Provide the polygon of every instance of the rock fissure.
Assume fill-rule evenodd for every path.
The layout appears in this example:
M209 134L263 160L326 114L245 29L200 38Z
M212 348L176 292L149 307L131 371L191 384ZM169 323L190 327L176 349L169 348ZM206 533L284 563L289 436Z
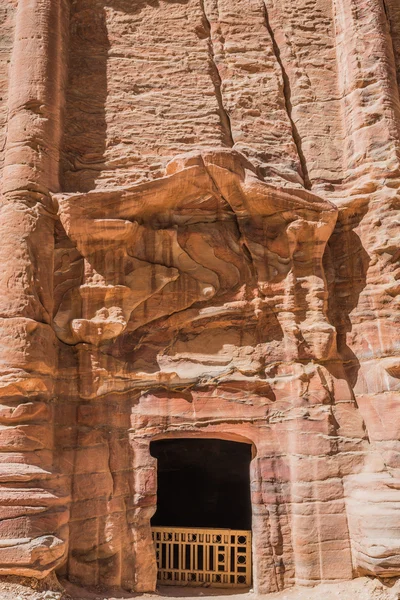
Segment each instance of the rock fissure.
M273 49L275 57L281 71L282 78L283 92L287 116L290 122L291 126L293 140L296 146L299 159L301 166L303 180L305 189L311 190L311 182L309 177L306 159L302 147L302 141L296 125L292 117L292 104L291 95L290 80L285 70L283 62L282 62L280 50L270 23L267 6L263 0L263 5L265 24L271 39Z
M216 64L212 35L212 30L210 22L207 16L205 5L205 0L199 0L204 20L204 25L206 30L209 58L210 75L214 85L215 94L218 104L221 123L225 136L225 142L228 147L233 147L235 143L234 141L229 113L224 106L222 91L222 82L217 63Z

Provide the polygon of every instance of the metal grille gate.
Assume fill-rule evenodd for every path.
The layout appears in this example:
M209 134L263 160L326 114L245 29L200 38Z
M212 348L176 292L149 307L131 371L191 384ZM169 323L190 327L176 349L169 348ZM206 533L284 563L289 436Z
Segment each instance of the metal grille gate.
M251 583L251 532L244 530L153 527L152 532L155 547L158 572L157 578L159 583L163 585L178 585L222 587L249 587Z

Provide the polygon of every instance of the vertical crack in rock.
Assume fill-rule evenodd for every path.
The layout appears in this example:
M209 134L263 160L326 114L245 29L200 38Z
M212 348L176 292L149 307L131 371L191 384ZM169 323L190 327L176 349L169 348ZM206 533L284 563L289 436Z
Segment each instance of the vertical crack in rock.
M229 114L228 113L224 105L221 91L222 81L215 58L214 48L211 35L211 24L207 16L206 9L205 10L204 0L200 0L200 5L203 15L205 29L207 33L207 39L209 51L209 55L210 73L214 87L216 97L218 104L222 127L225 134L225 142L227 146L232 147L234 146L234 142Z
M275 36L270 23L267 7L264 0L263 9L264 7L265 24L271 39L274 54L282 74L283 86L283 92L286 110L291 126L293 140L296 146L302 172L305 188L311 190L311 183L308 172L307 163L302 148L302 140L292 116L293 107L291 101L291 91L289 78L286 72L282 61L279 47L276 41Z
M385 13L388 20L389 22L388 8L387 10L386 0L382 0L383 8Z

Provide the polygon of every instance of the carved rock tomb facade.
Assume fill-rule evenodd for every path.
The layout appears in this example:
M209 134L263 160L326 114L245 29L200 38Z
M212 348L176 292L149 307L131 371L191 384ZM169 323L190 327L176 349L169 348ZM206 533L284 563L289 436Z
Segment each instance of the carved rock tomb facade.
M272 592L292 585L349 579L361 574L388 577L400 576L399 222L400 150L400 10L395 0L6 0L0 9L1 44L0 67L1 206L0 221L0 574L43 578L54 571L82 585L102 584L144 592L156 589L156 569L150 522L157 505L157 466L149 447L156 439L207 438L252 443L250 474L253 545L253 582L257 592Z

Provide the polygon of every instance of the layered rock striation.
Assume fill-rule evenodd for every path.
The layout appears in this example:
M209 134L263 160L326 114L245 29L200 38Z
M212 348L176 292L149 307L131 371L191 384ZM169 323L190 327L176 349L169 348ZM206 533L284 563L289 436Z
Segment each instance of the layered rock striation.
M1 188L0 409L0 573L42 578L54 571L84 585L101 584L142 591L155 590L156 568L149 521L156 510L157 465L149 450L151 440L173 437L209 437L252 442L251 481L254 585L258 592L273 592L291 585L350 579L361 574L386 577L400 576L399 216L400 200L400 11L392 0L11 0L1 8L0 85Z

